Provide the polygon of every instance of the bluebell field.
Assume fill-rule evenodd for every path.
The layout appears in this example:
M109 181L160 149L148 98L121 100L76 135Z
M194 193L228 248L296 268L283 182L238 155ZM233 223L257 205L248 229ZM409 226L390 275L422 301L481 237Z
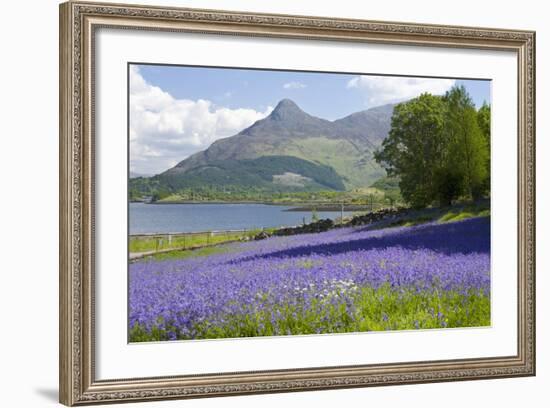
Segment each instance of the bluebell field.
M441 224L436 222L410 227L399 227L376 230L371 227L340 228L321 233L269 238L261 241L228 244L212 255L168 260L146 260L129 264L129 319L130 341L150 341L331 333L483 326L490 325L490 217L479 217Z

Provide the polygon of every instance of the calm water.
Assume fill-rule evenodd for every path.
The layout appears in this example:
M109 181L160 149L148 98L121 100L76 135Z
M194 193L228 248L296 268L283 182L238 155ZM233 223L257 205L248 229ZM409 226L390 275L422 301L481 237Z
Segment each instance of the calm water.
M130 234L151 233L184 232L242 229L250 229L266 227L292 226L302 224L305 218L306 223L311 221L311 212L294 212L284 211L292 207L260 204L156 204L130 203L129 224ZM318 218L336 218L340 216L340 212L318 211Z

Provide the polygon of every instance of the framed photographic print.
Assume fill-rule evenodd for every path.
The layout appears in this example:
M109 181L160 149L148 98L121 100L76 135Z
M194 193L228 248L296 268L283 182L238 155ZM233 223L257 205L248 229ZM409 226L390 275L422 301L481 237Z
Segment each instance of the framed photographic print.
M535 375L535 94L535 32L142 6L70 2L60 5L60 401L67 405L121 402Z

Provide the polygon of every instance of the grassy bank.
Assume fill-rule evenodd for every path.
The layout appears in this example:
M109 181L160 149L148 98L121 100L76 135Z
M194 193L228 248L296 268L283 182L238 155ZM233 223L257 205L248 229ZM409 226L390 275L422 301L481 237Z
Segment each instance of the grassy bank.
M457 205L452 207L433 208L420 210L411 210L400 219L387 223L381 223L379 227L383 228L399 226L412 226L419 225L430 222L444 223L458 221L470 218L490 216L490 201L477 203Z
M183 234L173 235L170 239L168 234L161 234L153 236L130 236L129 249L130 253L136 253L156 251L160 251L170 249L191 249L209 245L220 244L226 242L242 240L249 240L262 230L256 229L237 232L211 232Z

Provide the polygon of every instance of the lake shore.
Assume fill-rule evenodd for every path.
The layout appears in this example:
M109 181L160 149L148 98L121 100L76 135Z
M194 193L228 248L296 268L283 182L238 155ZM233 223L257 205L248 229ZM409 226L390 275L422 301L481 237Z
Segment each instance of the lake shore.
M292 208L283 211L301 212L322 211L340 211L342 207L340 203L320 202L321 203L286 201L258 201L260 200L248 201L241 200L235 201L207 201L175 200L173 201L156 201L152 202L136 201L129 201L132 203L138 203L154 205L170 205L174 204L183 205L194 205L198 204L211 205L228 204L226 205L237 204L257 204L277 206L291 206ZM371 206L369 205L344 204L344 211L371 211Z
M218 200L212 200L208 201L198 200L167 200L165 201L129 201L132 203L139 203L155 205L178 204L183 204L181 205L190 204L254 204L277 205L289 205L289 202L277 202L269 201L249 200L251 201L243 200L230 201Z
M317 211L321 212L326 211L336 212L342 210L342 204L300 204L299 206L293 207L283 211L290 212L304 212ZM344 204L344 212L357 211L372 211L371 205L352 205Z
M260 203L221 203L207 202L194 203L188 202L183 204L164 203L160 205L150 205L143 203L130 203L129 230L130 234L186 232L245 229L249 230L265 228L286 227L300 225L311 222L314 214L312 211L297 212L293 211L284 211L295 206L280 204L275 205ZM341 216L341 209L337 211L325 211L315 210L318 218L326 218L335 219ZM344 215L352 215L345 208Z

